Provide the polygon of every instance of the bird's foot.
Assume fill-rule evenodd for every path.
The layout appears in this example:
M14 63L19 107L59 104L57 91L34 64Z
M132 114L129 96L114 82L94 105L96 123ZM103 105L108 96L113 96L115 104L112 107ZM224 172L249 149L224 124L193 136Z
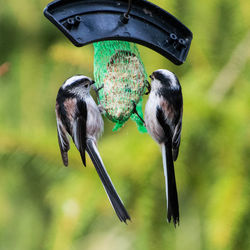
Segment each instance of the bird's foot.
M107 112L103 105L101 104L99 104L98 107L99 111L101 114L105 114Z
M104 86L104 84L102 84L98 89L94 84L92 88L93 88L93 89L96 93L97 95L98 93Z
M133 102L133 113L137 115L140 120L141 120L144 125L145 125L145 121L143 119L139 114L136 109L136 104L133 100L132 104Z
M98 103L100 103L99 91L104 87L104 84L103 84L98 88L94 85L93 84L92 88L95 92L97 97Z
M149 82L149 81L146 80L147 93L146 91L145 95L146 95L150 94L151 90L151 86Z

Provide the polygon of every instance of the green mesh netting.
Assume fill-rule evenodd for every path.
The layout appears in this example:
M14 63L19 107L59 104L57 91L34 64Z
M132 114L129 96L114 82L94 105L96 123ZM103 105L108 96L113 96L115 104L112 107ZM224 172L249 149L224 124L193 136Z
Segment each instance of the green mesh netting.
M100 102L106 112L106 116L112 121L116 123L113 131L115 131L122 127L126 121L130 118L136 122L140 132L146 132L146 129L137 115L133 114L133 103L137 104L137 111L141 117L143 116L142 109L142 95L144 94L145 90L147 75L138 50L136 44L122 41L105 41L94 43L94 75L96 83L96 87L98 88L104 84L104 87L99 92Z

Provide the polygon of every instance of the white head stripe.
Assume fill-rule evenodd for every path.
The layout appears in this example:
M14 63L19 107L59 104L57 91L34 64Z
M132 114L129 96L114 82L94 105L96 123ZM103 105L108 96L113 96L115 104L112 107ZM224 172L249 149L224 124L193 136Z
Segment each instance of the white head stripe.
M68 79L67 79L63 85L63 88L67 87L68 86L69 86L75 82L79 80L87 78L85 79L89 79L89 78L83 75L77 75L72 77Z

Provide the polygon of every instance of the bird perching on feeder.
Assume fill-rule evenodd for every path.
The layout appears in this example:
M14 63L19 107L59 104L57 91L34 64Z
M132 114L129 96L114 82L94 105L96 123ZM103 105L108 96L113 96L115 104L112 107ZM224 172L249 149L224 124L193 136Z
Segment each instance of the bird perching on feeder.
M143 124L137 116L133 114L135 104L138 113L142 114L141 107L142 97L146 90L147 80L147 75L142 61L135 43L143 45L159 53L167 58L176 65L182 64L186 59L192 39L192 32L178 20L173 16L159 7L145 0L103 0L56 0L47 5L44 11L45 16L63 32L75 46L80 47L92 43L94 44L95 53L94 60L94 74L97 88L104 86L99 92L100 101L106 112L106 116L112 121L116 123L115 131L121 127L130 117L137 122L138 127L140 131L144 130Z

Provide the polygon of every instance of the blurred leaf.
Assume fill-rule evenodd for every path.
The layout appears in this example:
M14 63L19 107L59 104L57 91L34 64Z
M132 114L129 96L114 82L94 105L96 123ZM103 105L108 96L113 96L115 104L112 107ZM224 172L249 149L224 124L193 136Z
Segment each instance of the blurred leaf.
M56 125L54 109L57 91L66 78L79 73L93 77L93 49L91 44L78 49L70 43L65 36L44 17L42 11L49 1L41 0L25 1L10 0L4 2L0 0L0 178L0 250L12 249L25 250L56 250L133 249L137 250L166 249L191 249L246 250L250 248L249 182L250 148L250 63L247 44L238 54L237 49L249 32L250 8L248 0L205 0L198 4L192 0L161 0L152 2L164 8L179 19L192 30L194 37L187 60L181 67L174 65L162 56L143 46L139 46L142 59L149 74L157 68L166 68L175 72L178 76L182 85L184 100L184 113L182 139L179 157L175 165L181 216L180 226L175 229L173 225L166 222L166 204L164 179L160 149L148 134L139 134L134 123L129 122L118 132L112 133L113 124L105 118L105 132L98 145L102 157L108 171L132 218L128 225L120 223L113 210L89 157L87 159L87 168L83 167L78 152L73 144L69 153L69 168L62 167L61 157L57 143ZM217 90L229 85L222 96ZM221 95L220 102L214 103L215 95ZM215 82L218 88L211 89Z

